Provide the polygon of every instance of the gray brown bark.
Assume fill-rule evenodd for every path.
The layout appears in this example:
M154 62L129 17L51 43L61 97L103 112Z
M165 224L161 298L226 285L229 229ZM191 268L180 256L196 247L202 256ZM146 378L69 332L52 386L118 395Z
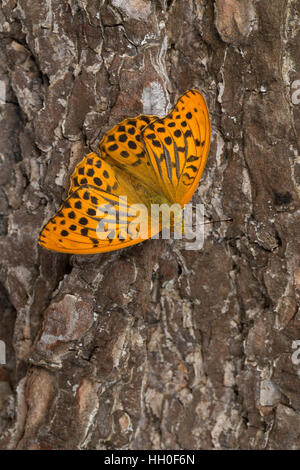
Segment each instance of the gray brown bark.
M299 197L300 169L299 151L300 105L296 96L300 62L299 3L295 0L214 0L110 0L3 0L0 9L1 44L0 49L0 227L1 239L0 340L5 341L7 364L0 367L0 447L11 449L300 449L300 367L292 354L300 335ZM151 240L117 253L79 257L48 252L36 244L40 228L54 212L66 192L73 168L89 150L97 151L100 137L119 120L143 112L163 115L179 95L191 87L201 88L207 97L212 121L212 142L207 167L192 202L203 202L208 219L234 218L232 223L207 224L205 244L201 251L187 251L176 241Z

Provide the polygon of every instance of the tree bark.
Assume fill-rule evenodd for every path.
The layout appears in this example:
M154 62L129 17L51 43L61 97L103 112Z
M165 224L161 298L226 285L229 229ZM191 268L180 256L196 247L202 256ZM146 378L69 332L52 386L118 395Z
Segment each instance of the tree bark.
M0 230L1 238L0 339L6 344L6 364L0 366L0 447L11 449L300 449L300 360L297 352L300 346L300 252L299 248L300 122L300 6L298 0L172 0L3 0L0 9ZM205 225L205 244L200 251L187 251L179 241L151 240L121 251L101 255L71 256L49 252L36 245L39 230L55 211L68 190L70 177L77 163L91 150L97 152L101 136L122 119L142 113L164 115L180 94L193 87L201 89L207 98L212 122L212 142L206 169L192 202L204 204L206 220L234 219Z

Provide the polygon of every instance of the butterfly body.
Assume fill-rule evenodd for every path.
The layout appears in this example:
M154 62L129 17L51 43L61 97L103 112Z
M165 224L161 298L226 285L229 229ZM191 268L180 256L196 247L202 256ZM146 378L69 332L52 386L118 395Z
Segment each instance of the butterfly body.
M56 213L43 228L40 234L39 243L47 249L60 252L83 254L111 251L135 244L157 234L162 228L161 217L152 211L154 206L174 206L174 212L170 224L172 229L176 231L180 230L180 210L191 198L198 184L206 162L210 141L210 121L206 103L201 93L196 90L190 90L181 97L172 111L164 118L142 115L122 121L105 134L100 143L100 156L94 153L87 154L76 168L71 178L71 183L67 198ZM136 219L133 208L141 207L140 223L135 230L134 222ZM102 238L103 231L109 236Z

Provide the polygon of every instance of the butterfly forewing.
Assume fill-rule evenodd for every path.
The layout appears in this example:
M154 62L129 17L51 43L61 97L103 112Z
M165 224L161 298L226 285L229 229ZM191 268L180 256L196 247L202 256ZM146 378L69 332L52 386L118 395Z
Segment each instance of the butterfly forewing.
M197 186L203 171L209 151L210 135L210 124L208 111L205 100L197 90L190 90L180 98L172 112L163 119L159 118L147 126L143 131L145 146L163 192L170 201L185 204L190 200Z
M151 236L149 232L151 227L150 214L148 204L149 194L140 188L133 176L128 175L117 168L112 167L105 159L101 159L94 153L90 153L78 164L71 178L71 183L67 199L63 202L59 210L50 220L42 230L39 239L39 243L46 248L55 251L73 253L92 253L116 250L139 242ZM138 213L134 213L131 209L132 204L142 204L147 210L143 216L149 219L147 226L139 236L130 232L130 228ZM101 233L107 234L106 240L101 238ZM153 229L155 234L159 231L158 227Z
M40 233L39 242L45 248L60 252L84 254L111 251L138 243L150 237L151 223L147 211L142 215L143 219L148 218L148 223L145 230L140 233L136 234L134 222L138 213L132 209L132 198L130 204L125 196L125 198L85 184L72 192L64 202L59 210L49 221ZM134 188L129 188L132 192L134 197ZM135 200L139 200L140 196L136 195ZM157 228L153 235L160 230Z

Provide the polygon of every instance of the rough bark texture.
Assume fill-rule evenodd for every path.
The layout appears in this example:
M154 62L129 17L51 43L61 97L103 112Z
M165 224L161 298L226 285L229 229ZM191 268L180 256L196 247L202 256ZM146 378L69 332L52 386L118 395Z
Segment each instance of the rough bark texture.
M0 222L1 240L0 339L6 342L7 364L0 367L0 446L5 449L258 449L300 449L300 365L293 358L295 341L300 340L299 188L300 180L300 99L293 99L300 76L300 8L298 0L110 0L2 0L0 11L1 44L0 49ZM189 87L202 88L209 104L213 130L211 149L205 173L192 201L205 203L206 216L211 219L233 218L233 222L206 225L206 240L202 251L187 251L176 241L151 240L121 252L89 256L68 256L45 251L36 244L40 227L54 212L68 188L70 175L78 161L91 149L97 152L100 136L121 119L144 112L164 115L175 99Z

